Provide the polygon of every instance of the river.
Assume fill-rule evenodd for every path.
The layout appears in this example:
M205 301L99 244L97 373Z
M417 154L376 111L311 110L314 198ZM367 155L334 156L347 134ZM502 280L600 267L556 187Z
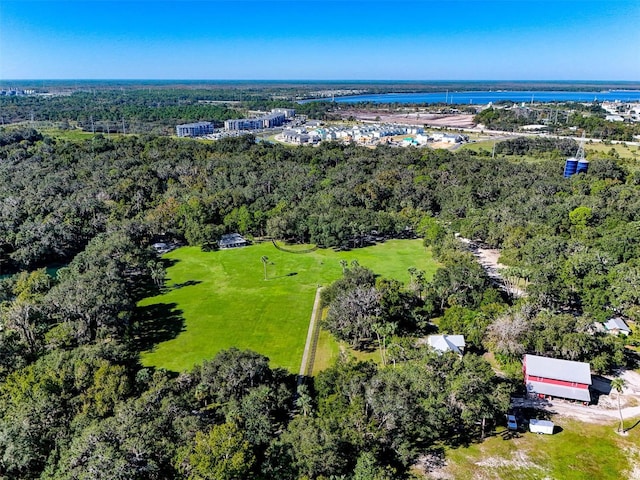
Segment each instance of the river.
M371 94L336 97L332 100L338 103L357 103L362 102L383 103L419 104L449 103L447 104L474 104L483 105L491 102L495 103L504 101L521 102L582 102L603 101L640 102L640 90L612 90L587 92L583 91L449 91L433 93L399 93ZM305 103L309 101L328 101L327 97L322 99L308 100L300 103Z

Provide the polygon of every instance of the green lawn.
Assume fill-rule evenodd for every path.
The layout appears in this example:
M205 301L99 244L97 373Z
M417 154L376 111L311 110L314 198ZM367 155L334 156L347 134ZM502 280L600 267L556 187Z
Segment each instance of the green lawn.
M592 157L598 158L598 154L607 154L613 150L619 155L620 159L624 159L640 161L640 147L636 146L630 146L625 143L623 144L612 144L596 143L586 144L584 148L588 159Z
M626 144L606 144L598 142L594 142L585 145L585 150L587 159L599 158L604 154L609 154L612 150L616 152L620 159L627 165L633 168L640 166L640 147L636 146L630 146ZM475 142L466 144L460 147L460 150L471 150L477 152L483 150L487 153L491 153L494 144L498 143L505 140L480 140ZM539 160L538 155L528 156L518 155L516 156L507 156L507 158L516 158L522 160ZM505 155L498 155L502 158Z
M157 331L147 333L149 337L162 338L163 333L174 331L169 337L142 353L142 364L177 371L185 371L206 359L212 358L218 351L232 346L251 349L270 357L272 365L286 368L295 373L299 369L317 285L328 285L341 276L340 260L355 260L382 276L408 282L409 276L407 269L412 266L425 270L430 277L438 266L424 247L421 240L394 240L370 247L344 252L324 250L298 254L277 250L270 242L243 248L204 253L197 247L184 247L165 255L165 259L174 263L167 271L166 291L161 295L143 300L139 305L144 310L163 311L162 316L173 312L172 320L154 326ZM262 256L269 257L268 280L264 280Z
M487 152L491 153L494 145L500 141L494 140L489 140L481 139L483 140L478 140L472 143L468 143L461 146L459 150L469 150L477 152L481 150L485 150Z
M631 472L640 460L640 425L628 432L628 436L621 436L615 433L616 421L609 425L594 425L562 418L554 418L555 423L563 430L551 436L523 433L517 438L504 437L500 434L486 440L482 443L463 448L448 450L446 454L448 465L445 470L452 478L516 480L525 479L554 479L563 480L614 479L631 478ZM630 426L636 422L629 419L624 424Z

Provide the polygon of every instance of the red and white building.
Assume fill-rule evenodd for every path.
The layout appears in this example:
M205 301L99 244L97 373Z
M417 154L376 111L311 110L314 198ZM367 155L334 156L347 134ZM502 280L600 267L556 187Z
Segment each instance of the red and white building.
M590 367L588 363L564 360L532 355L525 355L523 361L523 370L528 393L544 397L549 396L577 400L584 402L591 402L589 387L592 383L591 378Z

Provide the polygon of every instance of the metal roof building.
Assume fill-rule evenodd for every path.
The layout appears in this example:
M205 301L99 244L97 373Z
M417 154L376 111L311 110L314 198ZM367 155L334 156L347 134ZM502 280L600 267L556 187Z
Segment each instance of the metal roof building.
M591 378L590 367L588 363L564 360L534 355L525 355L523 361L523 367L527 392L541 396L551 396L590 402L591 398L589 388L592 383Z
M623 319L619 317L614 317L605 322L604 326L606 330L612 333L621 333L627 335L631 333L630 329Z
M219 241L219 248L234 248L246 246L249 244L240 234L236 233L226 234L222 235Z
M436 350L443 352L452 351L461 355L463 354L465 346L465 340L463 335L432 335L428 337L428 344Z

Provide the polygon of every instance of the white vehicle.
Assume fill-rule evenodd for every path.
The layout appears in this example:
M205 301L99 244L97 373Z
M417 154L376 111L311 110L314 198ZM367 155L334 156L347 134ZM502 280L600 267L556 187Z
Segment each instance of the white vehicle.
M554 423L550 421L545 420L531 419L529 423L529 428L532 433L543 434L553 434L554 430Z

